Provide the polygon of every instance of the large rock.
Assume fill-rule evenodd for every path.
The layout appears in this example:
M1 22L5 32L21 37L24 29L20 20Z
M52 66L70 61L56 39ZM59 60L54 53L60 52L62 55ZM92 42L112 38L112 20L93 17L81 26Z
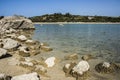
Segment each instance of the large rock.
M0 80L11 80L11 76L5 75L7 74L0 74Z
M72 75L75 77L78 77L80 75L81 76L90 69L90 67L87 61L81 60L83 61L80 61L77 65L73 67L72 71Z
M0 48L0 58L6 55L7 54L7 50Z
M45 62L47 65L47 67L52 67L56 64L55 63L56 58L54 57L49 57L51 58L47 58L45 61Z
M5 39L3 41L3 46L4 44L3 48L6 49L13 49L14 47L14 49L18 48L20 44L16 41L10 38Z
M10 80L40 80L40 79L39 75L35 72L32 73L26 74L25 74L17 76L15 76Z
M120 69L118 66L119 65L117 65L113 63L107 62L103 62L98 64L95 66L96 71L100 73L111 73L117 71L119 71Z
M32 21L24 17L20 16L7 16L9 17L4 17L2 20L1 18L0 25L2 29L4 25L4 29L9 28L9 27L15 29L35 29L33 25Z

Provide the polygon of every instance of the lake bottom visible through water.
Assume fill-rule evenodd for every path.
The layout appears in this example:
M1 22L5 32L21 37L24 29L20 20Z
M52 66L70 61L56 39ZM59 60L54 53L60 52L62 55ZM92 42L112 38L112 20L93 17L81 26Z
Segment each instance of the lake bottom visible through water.
M120 62L120 24L66 24L62 25L56 24L46 24L42 25L38 24L35 24L35 26L36 30L35 30L33 35L32 38L41 42L45 42L49 44L53 49L53 51L49 52L48 53L52 54L49 56L56 56L61 58L68 54L70 54L77 53L78 55L91 54L97 56L95 57L100 57L106 60L111 61Z

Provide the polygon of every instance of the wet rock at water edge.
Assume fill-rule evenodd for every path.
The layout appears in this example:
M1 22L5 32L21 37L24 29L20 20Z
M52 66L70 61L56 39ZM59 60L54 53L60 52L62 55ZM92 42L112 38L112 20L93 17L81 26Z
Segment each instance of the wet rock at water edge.
M67 60L74 60L78 59L78 55L76 54L72 54L64 57L66 61Z
M63 68L63 70L65 73L66 77L72 76L71 75L72 68L77 64L74 62L70 62L72 63L65 64Z
M4 74L1 74L0 72L0 80L11 80L12 77L8 75Z
M40 77L36 72L32 72L34 73L25 74L17 76L15 76L10 80L40 80Z
M101 63L100 63L95 66L95 70L100 73L112 73L116 71L120 70L120 68L118 67L119 66L114 63L107 62L103 62Z
M47 46L41 46L41 50L48 52L53 50L53 49Z
M30 53L31 56L34 56L40 54L42 52L39 50L31 50Z
M39 45L44 46L48 46L50 45L45 42L43 42Z
M86 55L84 55L83 54L82 59L87 61L91 59L95 59L96 58L92 56L94 55L88 54Z

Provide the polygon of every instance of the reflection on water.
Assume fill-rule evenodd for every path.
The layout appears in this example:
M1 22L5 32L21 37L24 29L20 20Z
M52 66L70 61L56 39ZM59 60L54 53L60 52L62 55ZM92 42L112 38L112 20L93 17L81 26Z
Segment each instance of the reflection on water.
M46 24L42 25L35 25L36 29L33 36L33 39L38 40L42 42L46 42L50 44L54 49L54 52L59 52L57 51L64 53L75 53L82 54L91 53L95 55L106 59L112 61L120 61L120 28L120 24L63 24L65 25L61 27L61 25L57 24Z

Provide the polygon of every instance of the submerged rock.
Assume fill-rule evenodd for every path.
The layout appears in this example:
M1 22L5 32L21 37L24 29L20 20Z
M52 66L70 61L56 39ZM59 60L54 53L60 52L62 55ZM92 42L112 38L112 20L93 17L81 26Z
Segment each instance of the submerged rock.
M44 46L48 46L50 45L45 42L44 42L39 45Z
M47 65L47 67L52 67L56 64L55 63L56 58L54 57L49 57L51 58L47 58L45 61L45 62Z
M0 74L0 80L11 80L11 76L5 75L7 74Z
M7 54L7 50L0 48L0 58L6 55Z
M48 52L48 51L52 51L53 49L47 46L41 46L41 49Z
M118 67L119 66L113 63L105 62L104 62L97 64L95 67L96 71L100 73L110 73L120 70Z
M25 74L17 76L15 76L10 80L40 80L40 79L39 75L35 72L32 73L26 74Z
M91 54L87 54L87 55L82 56L82 59L87 61L94 58Z
M14 49L12 48L17 49L20 44L16 41L10 38L5 39L3 41L3 46L4 44L3 48L6 49Z
M64 57L66 58L64 59L69 60L74 60L78 59L78 55L76 54L72 54Z

